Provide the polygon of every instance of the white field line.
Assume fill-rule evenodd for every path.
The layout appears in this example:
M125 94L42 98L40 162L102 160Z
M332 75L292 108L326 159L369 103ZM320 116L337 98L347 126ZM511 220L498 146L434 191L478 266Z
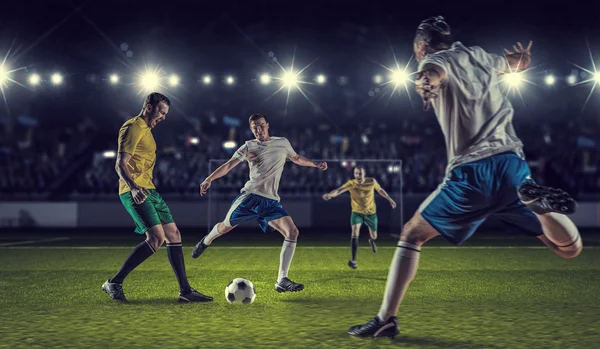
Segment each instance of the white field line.
M52 238L33 240L16 241L14 242L0 243L0 247L7 247L11 246L24 245L40 243L52 242L61 241L66 241L71 239L68 237L55 237L57 238Z
M131 250L136 246L130 246L0 246L0 249L18 249L22 250L35 249L58 250L101 250L122 249ZM422 248L425 250L475 250L504 249L548 249L544 246L463 246L459 247L451 246L430 246ZM280 250L281 246L212 246L210 250L217 249L264 250ZM336 249L349 249L349 247L343 246L299 246L298 249L327 249L331 250ZM395 249L395 246L378 246L378 249ZM584 249L600 249L600 246L584 246ZM362 248L365 249L370 249L369 245ZM190 248L193 246L186 246L186 248Z

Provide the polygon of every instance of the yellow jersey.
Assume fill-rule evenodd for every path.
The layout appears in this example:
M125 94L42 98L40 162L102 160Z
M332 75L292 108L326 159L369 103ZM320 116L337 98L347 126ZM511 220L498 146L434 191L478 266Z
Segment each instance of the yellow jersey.
M153 171L156 160L156 144L150 128L141 116L137 116L126 121L119 130L118 141L118 152L131 154L132 156L128 163L128 169L131 176L134 181L139 187L149 189L156 189L152 181L153 177ZM127 192L131 190L122 179L119 179L119 195Z
M356 179L348 180L341 188L350 191L352 212L368 215L376 213L376 208L374 191L379 191L381 188L378 182L374 178L366 177L360 185Z

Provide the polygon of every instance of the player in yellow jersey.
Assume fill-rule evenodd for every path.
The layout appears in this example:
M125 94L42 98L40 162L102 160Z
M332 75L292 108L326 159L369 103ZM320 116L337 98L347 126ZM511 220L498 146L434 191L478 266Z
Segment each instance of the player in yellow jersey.
M119 193L121 201L135 222L136 227L135 232L146 235L146 239L136 247L116 274L102 285L102 290L114 299L122 302L126 301L122 286L123 281L131 271L156 252L166 240L168 257L179 283L180 291L178 302L199 302L212 301L212 297L203 295L190 287L186 274L180 233L174 221L168 206L157 191L152 181L154 168L156 161L156 145L152 131L157 124L165 120L170 106L170 100L165 96L157 92L147 95L141 113L137 116L125 122L120 129L118 139L118 153L116 163L116 170L119 176Z
M347 191L350 192L352 209L351 218L352 235L351 236L352 258L347 265L354 269L358 267L356 260L356 255L358 247L358 240L361 227L363 223L368 226L370 235L369 242L374 253L376 252L376 246L375 241L377 238L378 222L374 192L376 191L382 196L388 200L393 210L396 208L396 203L379 184L374 178L366 177L365 168L358 165L354 170L354 175L355 179L350 180L340 187L322 196L324 200L329 200Z

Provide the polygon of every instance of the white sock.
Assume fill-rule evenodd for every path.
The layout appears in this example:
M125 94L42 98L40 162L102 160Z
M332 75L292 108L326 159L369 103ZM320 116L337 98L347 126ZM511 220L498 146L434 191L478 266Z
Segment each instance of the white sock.
M557 246L560 250L569 252L572 251L576 251L583 247L579 232L577 228L570 218L562 214L553 212L551 213L537 216L542 224L544 235Z
M420 247L403 241L399 241L388 275L385 293L378 317L384 321L390 317L396 315L401 301L410 283L416 274L420 252Z
M209 245L213 242L212 241L222 235L218 231L218 225L220 224L216 224L209 233L204 240L204 244Z
M278 277L277 282L280 282L282 278L287 277L289 269L296 247L297 242L285 239L283 243L281 252L280 257L280 262L279 273Z

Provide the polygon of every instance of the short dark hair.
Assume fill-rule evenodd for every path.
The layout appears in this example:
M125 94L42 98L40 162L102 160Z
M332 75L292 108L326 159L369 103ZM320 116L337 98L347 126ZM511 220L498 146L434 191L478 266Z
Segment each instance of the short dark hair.
M265 115L258 113L253 113L249 118L249 123L253 121L256 121L262 118L264 118L266 123L269 123L268 119Z
M366 169L364 165L356 165L354 168L354 170L359 169L364 171L365 173L366 171Z
M451 32L451 28L442 16L438 16L434 17L431 17L421 22L417 29L414 42L423 41L433 49L438 50L448 49L452 45L453 39Z
M154 110L159 103L163 102L168 106L170 106L171 102L170 102L169 98L162 94L157 92L153 92L148 95L145 99L143 106L145 109L145 106L149 104L151 105Z

